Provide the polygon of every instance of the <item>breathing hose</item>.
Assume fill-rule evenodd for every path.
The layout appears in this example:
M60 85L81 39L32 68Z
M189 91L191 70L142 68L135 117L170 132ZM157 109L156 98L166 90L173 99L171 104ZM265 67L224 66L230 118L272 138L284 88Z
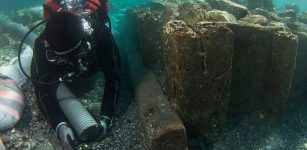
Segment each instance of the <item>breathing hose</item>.
M101 136L102 131L102 127L98 125L96 121L95 120L83 106L81 102L77 100L73 93L70 91L64 83L60 83L56 91L56 96L59 102L59 104L65 115L68 119L72 126L74 128L81 140L86 140L86 141L90 140L94 140L99 137Z

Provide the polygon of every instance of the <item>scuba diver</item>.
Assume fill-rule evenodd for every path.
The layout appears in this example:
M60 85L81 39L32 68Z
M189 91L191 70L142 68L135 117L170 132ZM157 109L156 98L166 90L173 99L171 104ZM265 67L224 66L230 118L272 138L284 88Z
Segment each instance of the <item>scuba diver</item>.
M109 5L107 0L47 0L44 4L44 16L47 22L43 32L38 37L35 42L31 67L31 79L35 86L35 93L38 105L45 118L48 120L58 137L66 149L74 149L78 145L77 140L90 141L99 141L105 136L110 125L118 97L119 89L119 80L120 58L118 48L110 30L111 26L108 14ZM67 101L68 97L72 95L70 91L69 84L87 78L100 71L104 72L105 86L103 93L100 116L90 127L86 122L91 119L91 116L82 118L85 113L84 108L74 105L76 101ZM84 126L88 126L85 130L79 131ZM75 136L76 131L79 137Z

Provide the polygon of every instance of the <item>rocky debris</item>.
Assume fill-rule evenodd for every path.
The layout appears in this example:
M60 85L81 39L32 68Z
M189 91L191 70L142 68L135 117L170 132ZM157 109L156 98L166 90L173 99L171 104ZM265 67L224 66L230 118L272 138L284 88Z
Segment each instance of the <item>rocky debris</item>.
M197 3L203 10L208 11L212 10L212 8L210 4L209 3L205 1L199 0L200 1L195 1L195 3Z
M32 8L23 9L16 12L16 14L13 14L11 17L12 21L19 23L23 23L21 24L29 26L31 25L35 22L41 20L42 20L43 16L42 17L43 12L43 8L41 7L30 7Z
M185 21L188 25L193 25L197 23L198 22L205 20L207 17L208 19L206 11L199 5L196 3L191 2L187 2L178 6L178 8L179 14L178 19Z
M260 15L255 15L249 14L251 15L248 15L244 18L239 21L239 23L244 22L246 22L252 24L257 24L263 26L267 26L269 24L269 20L264 16Z
M299 13L299 9L297 5L294 3L288 3L290 4L286 4L285 7L286 10L292 10L296 12L297 13Z
M0 59L0 66L4 65L8 65L10 60L12 60L17 54L17 45L7 45L1 48L0 49L0 54L1 52Z
M285 31L287 29L285 24L281 22L277 22L271 21L273 22L269 22L269 25L268 23L267 27L271 27L277 29L275 30L283 31L284 30Z
M210 4L211 4L212 8L220 10L229 12L231 14L236 17L236 19L244 18L248 13L248 9L244 6L233 2L228 0L212 0Z
M142 9L146 9L146 8L150 10L150 11L159 12L163 12L164 16L171 17L178 15L178 3L171 2L167 1L162 1L152 0L154 1L150 1L146 4L141 6Z
M7 20L8 16L7 15L2 13L1 11L0 14L0 21Z
M297 21L298 17L296 12L293 10L283 10L285 11L278 12L277 15L285 19L285 21L290 22L292 22Z
M300 16L299 20L303 23L307 24L307 11L305 12Z
M236 18L232 15L225 11L216 10L212 10L208 12L208 17L207 21L212 22L227 22L234 23L236 22Z
M144 61L143 61L146 67L150 66L151 64L155 64L159 61L158 58L162 56L163 56L161 49L161 34L162 25L163 25L165 21L163 18L163 14L160 12L143 12L145 13L137 14L136 17L136 24L138 37L140 50L142 51L142 57Z
M43 11L43 7L30 7L32 8L23 9L11 14L10 17L10 18L13 22L20 23L24 25L29 27L30 28L36 25L42 21L43 21L43 15L42 17ZM44 25L42 25L38 27L32 32L36 32L34 33L39 34L43 31L44 28Z
M0 36L0 47L4 47L4 46L12 44L12 40L9 35L9 34L2 33Z
M167 8L165 7L165 3L164 3L160 1L151 1L146 4L148 5L150 10L153 11L167 11Z
M277 21L279 22L283 19L281 18L280 17L276 15L276 13L268 11L269 10L258 8L254 8L256 9L251 10L251 14L257 15L261 15L266 17L267 18L271 21Z
M296 11L292 9L287 9L289 10L285 10L278 12L277 13L277 14L281 19L280 18L281 22L282 22L286 24L288 30L290 31L294 31L296 32L300 30L300 22L298 21L299 19L298 15Z
M299 23L299 28L298 32L303 33L307 33L307 24L301 23Z
M287 22L286 24L288 30L289 28L289 31L296 32L300 30L300 23L298 22Z
M247 1L245 0L230 0L232 1L239 4L246 6L247 5Z
M261 8L271 11L273 11L274 6L273 1L274 0L247 0L247 4L249 9Z
M233 32L228 28L223 25L207 24L206 23L197 25L195 29L190 28L182 21L170 21L165 26L163 32L163 36L165 55L166 91L174 108L175 108L183 119L186 125L194 128L199 132L208 134L212 134L223 125L226 121L228 101L230 97L231 70L231 65L233 45Z

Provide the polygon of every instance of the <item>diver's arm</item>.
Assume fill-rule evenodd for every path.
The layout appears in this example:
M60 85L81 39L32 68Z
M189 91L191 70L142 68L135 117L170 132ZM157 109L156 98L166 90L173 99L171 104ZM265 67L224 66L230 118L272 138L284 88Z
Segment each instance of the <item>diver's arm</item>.
M61 122L66 122L66 119L60 108L55 95L56 89L58 85L59 84L41 84L35 83L35 91L36 97L39 107L41 111L44 115L47 120L50 121L51 125L56 130L56 126ZM53 71L53 69L48 63L45 59L44 51L42 43L38 38L35 43L32 63L31 74L33 78L34 79L41 82L49 82L52 80L52 76L51 71Z
M73 150L78 145L76 140L70 127L68 127L66 122L68 122L62 110L59 105L56 95L56 91L59 84L50 84L48 85L35 83L35 91L36 97L40 111L42 112L44 116L50 123L52 127L55 131L59 139L63 145L66 149ZM52 72L55 71L49 63L45 59L44 51L42 43L38 38L35 43L34 51L34 55L32 63L32 75L34 79L42 82L50 82L51 80L55 80L52 76Z
M116 102L117 102L119 90L119 84L120 78L119 80L120 59L119 54L116 43L110 31L107 27L104 27L97 38L96 45L96 52L98 60L98 66L100 67L104 74L105 80L105 88L103 92L102 104L101 109L101 114L102 116L106 116L110 118L112 118L114 111Z

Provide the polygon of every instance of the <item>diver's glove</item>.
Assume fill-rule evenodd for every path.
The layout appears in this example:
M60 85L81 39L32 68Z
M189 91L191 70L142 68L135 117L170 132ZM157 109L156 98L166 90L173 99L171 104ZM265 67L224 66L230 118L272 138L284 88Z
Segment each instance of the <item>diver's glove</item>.
M101 128L100 134L98 140L100 140L106 137L107 132L108 133L111 123L111 118L108 117L103 115L103 116L100 117L100 120L98 120L98 123Z
M63 145L65 149L70 150L75 150L77 148L78 144L76 138L74 136L73 132L70 127L67 126L67 123L63 122L62 122L60 123L59 123L56 129L56 133L57 133L59 139Z

